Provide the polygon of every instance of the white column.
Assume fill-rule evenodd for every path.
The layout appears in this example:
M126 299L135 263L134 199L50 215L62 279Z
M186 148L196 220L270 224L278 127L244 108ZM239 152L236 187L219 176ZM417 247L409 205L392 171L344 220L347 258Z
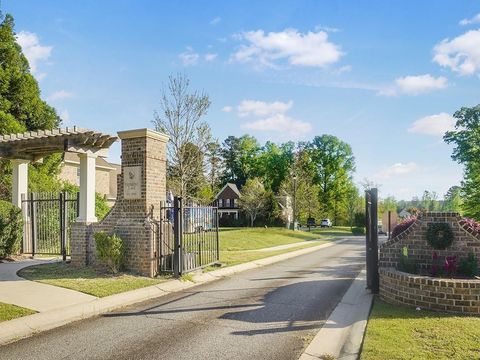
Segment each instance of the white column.
M77 219L78 222L83 222L88 223L97 222L97 218L95 216L95 193L96 157L98 156L91 154L79 154L80 162L80 187L79 216Z
M22 203L21 202L22 198L22 194L27 194L28 190L28 165L29 161L25 160L16 159L12 161L13 168L12 181L12 203L17 206L21 208Z

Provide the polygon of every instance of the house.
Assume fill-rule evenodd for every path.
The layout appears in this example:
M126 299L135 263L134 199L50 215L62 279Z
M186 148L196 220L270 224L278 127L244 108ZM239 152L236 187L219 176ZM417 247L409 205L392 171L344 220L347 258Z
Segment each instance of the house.
M110 163L101 157L96 157L96 172L95 176L96 182L96 192L105 197L109 205L112 206L115 202L117 195L117 175L121 173L121 165ZM80 160L77 153L64 152L62 162L60 173L58 177L61 181L65 181L75 185L79 186L80 182Z
M238 220L240 211L238 201L238 199L242 196L235 183L227 183L219 192L216 196L212 206L217 206L220 219L221 218L227 218Z

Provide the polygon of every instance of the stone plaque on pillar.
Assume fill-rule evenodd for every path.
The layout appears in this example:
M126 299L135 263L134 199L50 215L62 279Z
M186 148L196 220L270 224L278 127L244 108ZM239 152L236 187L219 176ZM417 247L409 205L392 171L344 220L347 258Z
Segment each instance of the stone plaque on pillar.
M142 173L142 166L129 166L124 168L124 179L123 183L124 185L124 199L129 200L134 200L143 198L141 193L142 187L141 177Z

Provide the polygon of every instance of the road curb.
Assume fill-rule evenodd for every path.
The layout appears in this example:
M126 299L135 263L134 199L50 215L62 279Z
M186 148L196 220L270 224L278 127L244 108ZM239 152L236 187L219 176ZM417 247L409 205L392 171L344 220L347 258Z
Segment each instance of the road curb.
M360 354L363 338L373 300L373 295L366 288L366 271L363 269L353 282L343 297L326 322L300 357L299 360L316 360L323 359L325 355L333 355L335 359L342 360L357 360Z
M192 275L193 282L177 280L171 280L155 285L118 294L102 298L98 298L88 302L26 316L3 322L0 327L0 345L4 345L41 332L65 325L72 322L93 317L124 307L144 301L162 297L169 294L189 289L196 286L217 280L238 273L272 264L295 257L303 255L347 241L349 239L342 239L299 250L229 267L199 274Z

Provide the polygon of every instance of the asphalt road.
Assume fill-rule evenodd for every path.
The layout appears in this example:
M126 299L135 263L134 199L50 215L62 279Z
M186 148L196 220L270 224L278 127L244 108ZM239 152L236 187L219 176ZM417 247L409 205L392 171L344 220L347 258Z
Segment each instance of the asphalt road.
M298 359L303 350L328 317L364 264L364 238L360 237L315 252L261 268L240 273L234 276L127 308L95 318L70 324L0 348L0 359L42 360L69 359L172 359L178 360L209 359L263 359L288 360Z

